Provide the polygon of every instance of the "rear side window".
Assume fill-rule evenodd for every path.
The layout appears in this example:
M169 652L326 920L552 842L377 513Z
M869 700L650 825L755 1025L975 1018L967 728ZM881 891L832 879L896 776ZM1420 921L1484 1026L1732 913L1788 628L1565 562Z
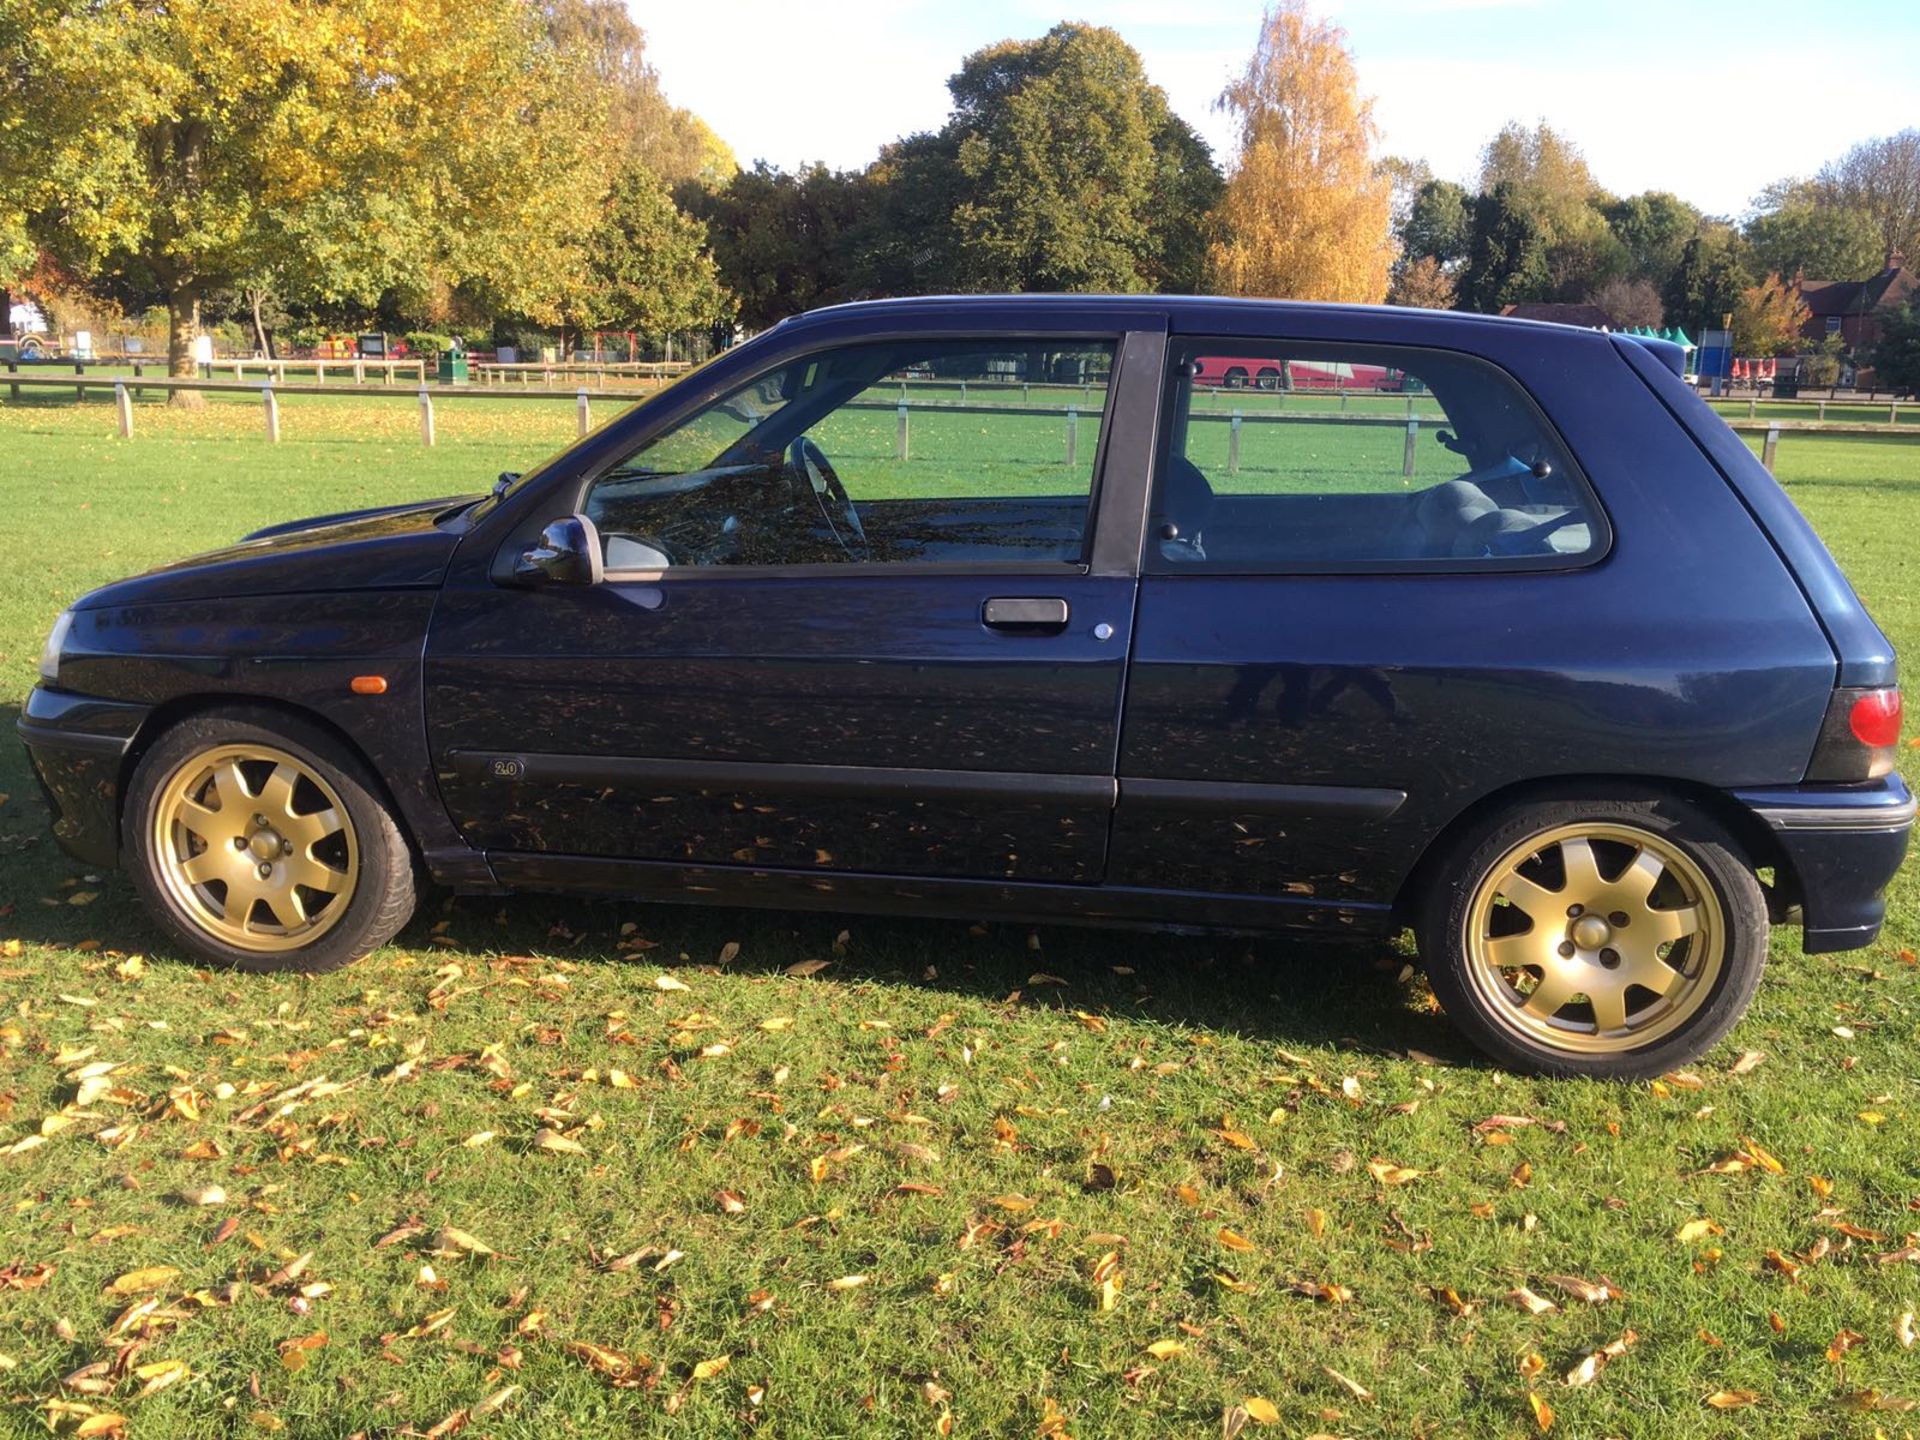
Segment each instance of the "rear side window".
M1161 573L1195 570L1234 572L1555 568L1583 564L1604 553L1610 538L1604 514L1539 410L1507 374L1486 362L1449 352L1236 339L1176 341L1155 486L1146 566Z

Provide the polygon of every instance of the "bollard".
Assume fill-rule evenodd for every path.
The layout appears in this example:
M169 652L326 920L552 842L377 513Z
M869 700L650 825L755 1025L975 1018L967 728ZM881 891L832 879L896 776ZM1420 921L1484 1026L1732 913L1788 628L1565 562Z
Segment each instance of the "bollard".
M1077 406L1069 405L1066 412L1065 464L1070 469L1076 465L1077 443L1077 431L1079 411Z
M1231 413L1230 424L1228 464L1228 474L1237 474L1239 469L1241 432L1242 426L1242 411L1236 407Z
M435 431L432 398L423 384L419 391L419 399L422 442L424 446L431 447L435 445Z
M903 399L897 406L896 460L902 462L909 460L909 414L907 405Z
M1780 425L1776 422L1769 426L1763 445L1762 462L1764 467L1770 474L1774 472L1776 452L1780 434Z
M588 393L585 387L578 387L577 392L577 424L578 436L585 437L591 429L591 408Z
M277 444L280 440L280 424L278 403L273 384L270 380L262 388L264 418L267 441Z
M131 398L124 382L115 380L115 394L120 436L124 439L131 439L133 435L133 418Z
M1403 459L1403 477L1414 477L1416 466L1416 447L1419 425L1418 418L1409 418L1406 423Z

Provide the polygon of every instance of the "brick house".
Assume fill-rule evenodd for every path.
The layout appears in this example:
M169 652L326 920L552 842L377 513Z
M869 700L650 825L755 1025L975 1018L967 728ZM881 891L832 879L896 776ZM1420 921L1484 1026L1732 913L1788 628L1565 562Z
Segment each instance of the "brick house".
M1813 341L1837 334L1849 349L1874 343L1880 336L1879 314L1897 308L1920 296L1920 275L1906 265L1899 252L1890 252L1882 272L1863 281L1819 281L1795 277L1798 290L1810 313L1800 332Z

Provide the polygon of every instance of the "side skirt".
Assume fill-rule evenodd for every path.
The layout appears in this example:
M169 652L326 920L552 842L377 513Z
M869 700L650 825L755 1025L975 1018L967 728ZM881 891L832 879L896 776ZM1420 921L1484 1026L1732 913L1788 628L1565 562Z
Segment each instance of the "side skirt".
M668 862L493 851L486 856L499 883L514 890L623 896L652 901L1042 923L1065 922L1167 931L1242 932L1305 930L1327 935L1382 935L1395 931L1391 906L1384 904L1331 905L1292 899L1124 887L1024 884L979 880L823 873L765 868L678 865Z

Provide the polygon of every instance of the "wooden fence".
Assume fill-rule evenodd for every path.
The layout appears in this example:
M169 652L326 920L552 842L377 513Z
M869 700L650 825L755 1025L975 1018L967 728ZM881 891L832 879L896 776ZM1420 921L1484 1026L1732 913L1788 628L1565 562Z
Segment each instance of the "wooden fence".
M320 383L294 384L80 375L70 377L18 375L6 380L16 400L22 387L113 393L121 437L132 439L135 426L134 397L146 390L258 396L267 440L281 440L279 397L338 395L342 387ZM1346 407L1346 395L1323 394L1337 409L1257 412L1192 409L1192 423L1229 425L1228 473L1237 473L1243 426L1316 424L1404 429L1402 477L1415 476L1417 440L1423 423L1445 421L1442 415L1415 413L1416 396L1406 396L1407 413L1353 412ZM1083 414L1099 421L1103 405L969 404L965 384L938 382L963 397L958 401L910 400L907 380L895 402L858 401L843 408L896 413L895 459L910 459L912 414L1011 415L1062 420L1064 457L1069 466L1077 461L1079 425ZM419 408L422 444L435 445L435 404L441 400L574 400L577 434L584 436L592 427L592 403L598 399L633 405L637 398L633 390L580 386L568 390L510 386L439 385L422 382L411 391ZM1738 433L1763 435L1762 461L1771 472L1782 434L1895 437L1920 441L1920 423L1827 422L1819 420L1732 420L1727 424ZM972 382L975 388L1030 393L1031 387L1015 382ZM370 392L393 396L410 393L385 384ZM1081 388L1092 401L1093 389L1087 386L1040 386L1052 390Z

